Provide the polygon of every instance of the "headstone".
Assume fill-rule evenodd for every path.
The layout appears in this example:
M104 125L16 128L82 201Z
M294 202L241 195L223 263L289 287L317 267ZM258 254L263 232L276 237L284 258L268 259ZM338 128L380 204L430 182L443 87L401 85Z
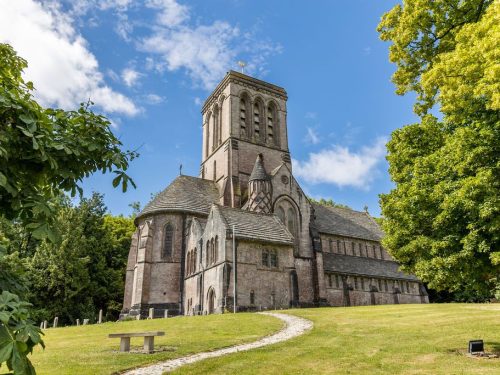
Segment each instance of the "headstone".
M101 324L103 320L103 310L101 309L100 308L99 313L98 324Z
M83 325L87 325L89 323L89 319L83 319Z
M48 321L46 319L43 323L43 329L47 329L48 325Z
M43 329L43 320L40 324L40 329Z
M165 309L164 312L164 318L168 318L168 309Z
M57 328L58 324L58 317L55 317L53 323L53 328Z
M80 319L76 319L76 325L79 326L80 326Z
M136 317L136 320L140 320L141 319L141 315L139 313Z
M148 320L149 319L154 319L154 308L149 308Z

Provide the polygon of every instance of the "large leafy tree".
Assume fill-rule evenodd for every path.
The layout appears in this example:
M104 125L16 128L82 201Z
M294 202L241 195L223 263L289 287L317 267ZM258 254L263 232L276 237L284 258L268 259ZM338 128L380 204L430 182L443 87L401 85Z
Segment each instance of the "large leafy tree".
M414 112L420 116L420 122L406 126L393 132L387 146L390 175L396 186L390 193L381 195L380 201L384 218L383 225L386 235L384 243L394 257L400 261L403 268L414 273L434 289L452 292L461 299L478 300L486 299L500 291L500 53L498 45L500 38L500 2L483 0L405 0L384 15L378 28L382 39L391 42L389 59L398 66L393 78L398 94L417 93Z

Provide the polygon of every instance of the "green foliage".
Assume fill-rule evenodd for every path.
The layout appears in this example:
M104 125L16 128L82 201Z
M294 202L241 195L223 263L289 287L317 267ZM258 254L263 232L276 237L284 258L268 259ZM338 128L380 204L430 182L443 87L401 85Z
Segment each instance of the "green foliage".
M381 39L394 42L390 48L390 60L398 65L393 80L400 95L414 90L418 95L414 110L421 118L421 122L396 129L387 145L390 176L397 185L389 194L383 194L380 199L385 233L384 244L395 258L402 263L404 269L414 273L432 288L452 292L459 300L484 300L493 296L500 287L500 81L498 41L500 37L500 3L489 1L419 1L405 1L385 14L379 26ZM429 113L437 109L442 112L442 121Z
M0 44L0 136L0 211L7 219L17 219L26 224L26 228L32 232L34 237L55 239L49 223L55 208L54 197L58 197L61 191L69 192L74 196L77 191L81 193L80 181L97 171L116 173L112 186L121 184L124 192L130 183L135 186L134 182L125 174L129 161L138 155L134 152L122 152L120 148L122 144L114 135L109 128L110 123L104 116L93 113L89 106L93 103L82 103L79 109L74 111L65 111L60 109L42 108L33 98L33 84L22 79L21 73L27 66L27 62L16 55L15 51L8 44Z
M325 206L328 207L334 207L339 208L352 209L348 206L343 204L340 204L335 202L331 199L325 200L327 199L322 198L318 200L315 199L311 197L308 197L308 198L311 202L312 203Z
M35 371L27 355L32 353L35 346L39 344L45 348L41 335L43 334L39 328L35 326L29 318L28 307L31 305L20 300L18 296L7 291L3 291L0 295L0 366L5 362L9 370L14 371L14 374L35 374Z
M45 240L40 243L32 257L28 259L30 286L29 300L33 302L36 316L39 320L52 318L57 315L61 323L74 323L77 318L89 318L92 322L99 309L106 310L108 319L116 319L120 310L126 264L132 234L135 229L132 219L120 216L114 217L106 214L106 209L101 195L94 193L91 198L83 199L77 207L73 207L66 201L56 211L55 226L57 230L57 240L53 242Z

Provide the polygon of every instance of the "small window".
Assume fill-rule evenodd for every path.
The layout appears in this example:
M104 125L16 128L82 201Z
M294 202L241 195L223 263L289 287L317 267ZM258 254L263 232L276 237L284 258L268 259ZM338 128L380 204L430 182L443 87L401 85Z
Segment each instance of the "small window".
M339 288L340 286L339 280L339 276L337 275L335 275L335 282L336 288Z
M333 247L333 240L331 239L329 239L329 250L332 254L334 252Z
M388 288L388 284L387 280L384 280L384 288L387 293L389 289Z
M382 289L382 280L380 279L377 280L378 285L378 289L381 293Z
M358 281L357 277L354 277L354 289L356 289L357 291L358 287Z
M326 276L328 279L328 284L330 288L333 286L332 283L333 285L332 280L332 276L334 275L327 274Z
M267 267L269 263L269 252L267 250L263 250L262 253L262 265Z
M377 253L378 247L376 246L374 246L373 251L374 249L373 254L375 259L379 258L378 257L378 254Z
M173 250L173 226L169 223L167 223L164 228L164 236L163 257L165 258L169 258L172 256Z
M353 241L351 244L352 251L352 255L354 256L358 255L356 253L355 244ZM361 255L360 253L359 255Z
M364 278L361 278L361 289L364 290L365 290L365 283Z
M214 252L213 261L214 263L217 262L218 256L218 248L219 248L218 244L219 240L218 241L218 236L216 236L215 239Z
M273 251L273 252L270 253L270 267L273 268L277 268L278 266L278 258L277 253Z
M340 240L337 240L337 252L340 253L341 253L341 249Z

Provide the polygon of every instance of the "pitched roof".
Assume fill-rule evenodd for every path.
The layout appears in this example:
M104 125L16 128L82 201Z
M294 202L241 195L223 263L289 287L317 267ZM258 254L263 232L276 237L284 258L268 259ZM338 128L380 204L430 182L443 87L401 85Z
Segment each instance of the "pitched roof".
M230 230L235 225L236 238L251 240L262 242L268 242L281 244L292 245L294 241L293 237L287 229L281 222L277 216L273 214L265 214L246 211L239 209L231 208L218 205L214 205L214 209L218 210Z
M323 253L323 261L324 269L327 271L350 274L364 275L374 277L380 277L401 279L415 281L419 281L414 275L406 274L400 271L399 270L398 262L362 257L352 256L334 253Z
M266 172L264 167L262 158L262 154L259 154L256 160L251 174L249 178L249 181L256 180L269 180L270 178L268 174Z
M184 175L180 175L164 190L157 195L152 201L147 204L137 217L141 217L155 213L166 212L185 212L199 214L208 215L211 205L219 200L219 192L216 183L212 181Z
M321 233L333 234L370 240L379 241L383 237L383 233L378 225L371 216L365 212L360 212L345 208L329 207L317 204L313 204L315 215L313 226Z

